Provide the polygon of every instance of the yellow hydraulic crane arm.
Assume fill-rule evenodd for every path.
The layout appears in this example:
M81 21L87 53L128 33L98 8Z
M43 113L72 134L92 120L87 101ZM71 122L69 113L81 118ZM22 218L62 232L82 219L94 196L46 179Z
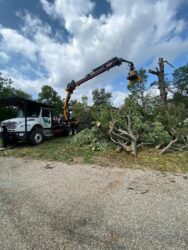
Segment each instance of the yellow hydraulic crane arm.
M75 88L78 86L75 81L72 80L71 85L71 86L68 84L66 89L67 93L66 98L64 103L63 112L64 117L65 121L68 121L68 107L71 96Z
M67 112L69 102L71 95L70 91L69 93L68 91L67 94L64 104L63 111L64 118L67 122L68 119Z
M68 113L68 107L71 96L76 87L79 86L85 82L107 71L116 66L119 66L123 63L127 63L129 66L129 73L127 78L129 81L129 86L132 82L133 81L137 81L141 82L141 80L140 76L136 73L133 62L120 58L116 57L115 57L110 60L96 68L90 73L85 76L85 77L76 82L73 80L72 79L71 83L68 83L66 88L67 94L64 105L63 112L65 121L67 121L69 120Z

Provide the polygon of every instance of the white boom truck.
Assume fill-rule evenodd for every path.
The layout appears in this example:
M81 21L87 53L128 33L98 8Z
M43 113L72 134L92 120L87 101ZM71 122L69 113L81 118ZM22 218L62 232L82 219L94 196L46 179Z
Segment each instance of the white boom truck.
M26 141L32 145L37 145L41 143L45 137L53 136L56 134L70 134L76 126L76 125L73 121L68 123L62 119L58 119L53 116L53 108L49 105L18 97L10 97L6 98L0 99L0 105L15 107L19 109L17 117L15 118L2 121L0 127L0 131L5 144L9 144L16 141Z

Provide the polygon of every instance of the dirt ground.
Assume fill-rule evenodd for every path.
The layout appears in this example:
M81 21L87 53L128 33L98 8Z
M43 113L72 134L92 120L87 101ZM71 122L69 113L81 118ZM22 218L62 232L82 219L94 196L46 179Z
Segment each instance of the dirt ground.
M92 165L69 165L62 163L0 157L0 250L47 249L130 249L188 249L188 174L174 173L168 173L137 169L137 170L103 167Z

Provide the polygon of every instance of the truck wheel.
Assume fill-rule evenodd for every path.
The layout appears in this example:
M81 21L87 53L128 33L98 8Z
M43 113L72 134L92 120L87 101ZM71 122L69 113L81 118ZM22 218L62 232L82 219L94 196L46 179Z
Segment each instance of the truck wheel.
M69 132L69 136L72 136L77 134L77 129L75 128L70 128Z
M78 133L77 128L74 128L74 135L76 135Z
M70 136L74 135L73 134L72 128L70 128L68 134Z
M31 133L29 139L29 143L34 146L38 145L38 144L42 143L42 142L44 138L42 129L36 129L32 132Z

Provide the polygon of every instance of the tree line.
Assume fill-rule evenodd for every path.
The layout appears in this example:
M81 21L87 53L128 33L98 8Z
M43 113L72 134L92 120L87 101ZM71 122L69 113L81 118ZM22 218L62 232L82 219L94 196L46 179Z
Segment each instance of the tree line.
M123 105L117 108L112 105L111 101L112 93L104 91L106 89L97 89L92 92L93 98L93 106L87 104L87 97L82 97L82 102L76 101L72 101L72 109L77 119L80 120L81 126L83 128L90 126L92 121L100 122L100 128L95 135L101 137L101 134L112 141L120 150L124 150L136 156L138 149L144 146L153 147L159 150L159 153L162 154L170 150L188 150L188 64L173 71L173 78L170 82L166 77L164 83L165 90L168 97L165 102L160 92L160 87L158 82L151 83L148 89L148 75L146 74L146 70L142 69L138 72L142 77L142 83L136 82L133 84L129 85L129 94L125 99ZM150 91L153 86L159 90L159 94L154 96L150 94Z
M136 156L138 150L145 145L148 147L156 147L159 151L162 154L170 150L188 150L188 64L174 70L173 74L173 78L170 82L166 77L164 82L166 92L168 96L166 102L161 100L161 94L153 96L150 93L151 88L159 88L158 82L151 83L148 88L148 76L145 69L140 69L139 73L142 77L142 83L136 82L129 86L129 94L125 99L123 105L117 108L112 105L112 92L107 92L104 88L93 90L92 94L93 100L93 105L89 105L87 96L83 96L81 101L76 100L72 100L70 104L70 110L75 118L80 121L80 130L90 128L98 122L100 128L96 135L104 138L114 143L120 150L124 150ZM38 95L37 101L45 101L54 106L54 111L56 115L61 114L64 101L51 86L43 85ZM7 79L0 74L0 98L11 96L19 96L31 99L31 95L13 87L11 79ZM0 121L15 116L16 108L8 108L0 107Z

